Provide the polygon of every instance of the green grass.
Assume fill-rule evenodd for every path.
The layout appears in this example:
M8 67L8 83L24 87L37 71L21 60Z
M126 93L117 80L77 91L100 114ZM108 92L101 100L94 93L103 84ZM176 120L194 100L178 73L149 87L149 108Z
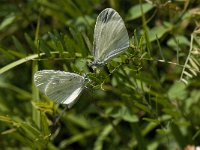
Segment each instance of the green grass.
M0 103L0 130L1 136L0 145L2 150L28 150L36 149L40 150L89 149L97 150L134 149L142 150L169 149L183 149L189 145L200 146L200 115L199 111L200 103L200 86L199 69L200 63L199 56L200 52L199 11L200 1L192 1L176 0L171 3L157 0L153 1L135 1L113 0L104 1L98 0L73 0L63 0L55 1L45 0L17 2L2 0L0 7ZM93 72L87 65L92 60L91 51L93 39L93 31L97 15L106 7L111 7L117 10L124 20L130 37L130 48L124 53L108 62L105 66ZM33 82L33 76L36 71L44 69L62 70L77 73L81 75L87 74L91 81L78 99L77 103L70 109L69 108L55 125L55 121L62 112L65 106L56 104L38 91Z

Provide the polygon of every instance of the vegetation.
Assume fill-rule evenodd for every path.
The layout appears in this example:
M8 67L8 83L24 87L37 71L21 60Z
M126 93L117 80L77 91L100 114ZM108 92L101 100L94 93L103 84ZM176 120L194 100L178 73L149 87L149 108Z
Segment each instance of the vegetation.
M196 0L175 0L171 1L159 0L130 1L126 0L60 0L56 1L42 0L13 1L2 0L0 7L0 108L0 129L1 135L0 146L2 150L29 150L36 149L40 150L89 149L97 150L134 149L142 150L169 149L185 149L191 145L200 146L200 115L199 111L200 103L200 80L199 71L200 61L199 57L200 53L200 2ZM93 71L87 64L93 60L91 55L94 27L97 15L106 7L111 7L118 11L124 20L130 37L131 47L124 53L108 62L105 66ZM63 70L83 75L87 73L91 82L87 86L73 107L60 116L65 106L54 103L38 91L33 82L33 76L36 71L44 69Z

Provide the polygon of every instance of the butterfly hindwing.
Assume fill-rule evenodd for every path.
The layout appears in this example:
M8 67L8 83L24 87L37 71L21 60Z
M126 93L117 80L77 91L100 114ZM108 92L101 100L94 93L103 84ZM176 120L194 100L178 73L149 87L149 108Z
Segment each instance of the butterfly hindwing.
M111 8L107 8L101 12L97 18L96 25L95 24L94 35L93 50L94 62L96 62L98 64L103 64L115 56L125 51L129 46L129 37L124 22L121 17L115 10Z
M57 103L66 104L70 106L74 103L76 99L84 88L84 81L85 81L84 77L81 76L77 74L73 73L66 72L62 71L46 70L42 70L35 73L34 78L35 83L39 90L51 99L57 102Z

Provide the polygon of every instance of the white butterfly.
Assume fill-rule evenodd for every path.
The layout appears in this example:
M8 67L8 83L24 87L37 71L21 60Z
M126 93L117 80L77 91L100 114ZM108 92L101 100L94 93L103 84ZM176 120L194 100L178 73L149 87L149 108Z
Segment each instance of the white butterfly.
M97 19L94 31L94 37L93 50L94 62L92 62L92 65L101 65L105 64L108 60L121 53L125 51L129 46L129 39L127 31L123 21L119 14L111 8L107 8L100 13ZM64 104L68 105L68 108L72 106L76 101L77 98L83 90L86 83L86 78L77 74L62 71L48 70L42 70L35 73L34 78L35 83L39 90L51 99L58 103Z
M58 103L68 105L68 109L69 108L75 103L77 98L84 88L86 82L86 78L77 74L68 72L51 70L40 70L42 71L37 71L34 75L34 79L35 83L39 90L51 99Z
M91 64L91 66L99 65L103 65L109 60L115 56L125 51L129 46L129 38L127 30L125 26L124 22L121 17L115 10L111 8L107 8L102 11L97 18L96 25L95 24L94 34L93 49L92 53L94 57L94 61Z

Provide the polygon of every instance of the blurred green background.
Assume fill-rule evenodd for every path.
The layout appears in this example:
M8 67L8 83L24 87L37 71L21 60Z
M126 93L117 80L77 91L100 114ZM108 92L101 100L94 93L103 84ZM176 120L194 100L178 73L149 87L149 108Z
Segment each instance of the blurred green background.
M143 0L137 1L127 0L11 0L1 0L0 9L0 133L0 150L30 150L34 149L43 150L75 150L79 149L94 150L114 150L118 149L123 150L131 149L142 150L166 150L170 149L183 150L190 150L189 148L200 145L200 83L199 70L200 62L199 58L200 52L200 0ZM131 44L129 49L121 55L111 60L108 64L94 72L86 65L92 61L91 51L92 47L94 26L98 15L102 10L109 7L114 8L123 18L129 34ZM66 111L57 123L54 122L60 115L65 106L54 103L38 91L33 82L33 74L38 70L44 69L63 70L83 75L87 73L91 81L78 99L77 103L70 109Z

